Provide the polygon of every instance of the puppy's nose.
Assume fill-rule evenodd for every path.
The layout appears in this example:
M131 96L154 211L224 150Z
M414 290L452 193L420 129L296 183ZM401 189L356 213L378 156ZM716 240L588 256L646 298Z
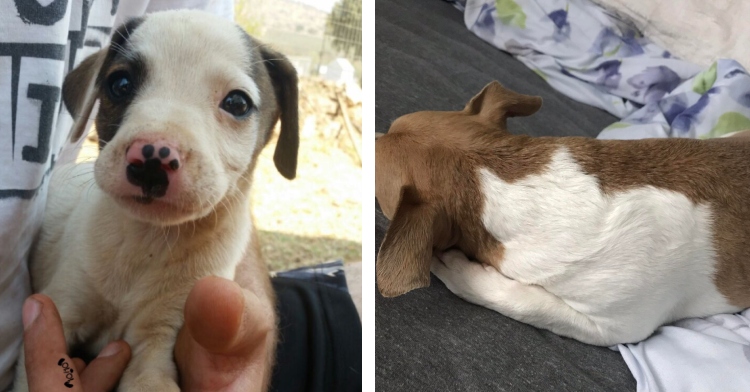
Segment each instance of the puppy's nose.
M150 141L136 140L126 151L126 159L127 163L126 174L128 181L132 184L141 188L145 197L161 197L165 195L168 187L170 177L180 168L181 164L178 150L175 146L165 141Z

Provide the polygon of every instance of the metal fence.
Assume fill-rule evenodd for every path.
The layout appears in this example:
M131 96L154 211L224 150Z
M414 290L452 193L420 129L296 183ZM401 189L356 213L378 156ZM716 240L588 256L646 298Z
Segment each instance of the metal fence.
M354 67L357 79L361 80L362 31L362 0L339 0L334 6L327 20L324 37L319 57L319 63L318 70L320 70L320 65L324 65L338 58L344 58L350 61Z
M361 81L362 23L362 0L337 0L329 10L313 6L311 1L287 0L235 0L235 14L237 22L250 33L285 54L294 64L300 75L319 75L330 77L331 68L347 68L339 71L353 75L353 79Z

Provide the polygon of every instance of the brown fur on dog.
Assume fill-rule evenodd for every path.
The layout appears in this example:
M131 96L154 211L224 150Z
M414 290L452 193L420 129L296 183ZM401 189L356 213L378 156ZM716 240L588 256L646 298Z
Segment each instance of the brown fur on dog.
M471 258L499 267L503 256L503 246L485 230L480 217L483 203L476 173L479 166L488 168L503 181L512 183L544 170L559 147L566 146L573 157L586 173L597 177L603 192L609 194L639 187L650 186L682 193L695 203L708 203L714 212L714 246L718 256L715 283L720 292L735 306L750 307L750 248L747 243L750 236L750 142L740 138L719 140L655 139L626 141L602 140L574 137L534 137L508 134L505 121L508 116L533 114L541 104L541 98L521 95L503 88L498 82L492 82L460 112L422 112L405 115L394 122L387 134L376 139L376 196L384 214L393 221L386 234L377 261L378 286L383 296L395 296L429 284L429 265L433 251L457 246Z
M386 234L377 259L377 278L380 291L385 296L396 296L416 288L429 286L429 265L433 249L442 250L456 246L480 260L501 260L503 247L482 228L480 214L482 202L479 193L462 191L469 189L478 189L477 178L462 173L472 173L480 160L478 156L465 156L463 152L482 149L494 139L498 131L504 132L506 118L512 116L525 116L535 113L541 106L541 98L517 94L504 88L495 81L486 87L459 112L422 112L406 115L396 120L387 134L376 141L376 196L385 215L393 221ZM542 168L534 163L534 156L531 163L525 160L500 160L499 164L511 166L505 172L512 173L520 178ZM410 229L414 222L424 222L432 226L432 232ZM398 202L400 194L406 194L410 202L402 208ZM411 248L409 241L415 241L419 252L407 255ZM391 249L399 242L404 249ZM441 131L434 132L433 127L439 127ZM408 241L402 239L405 234Z

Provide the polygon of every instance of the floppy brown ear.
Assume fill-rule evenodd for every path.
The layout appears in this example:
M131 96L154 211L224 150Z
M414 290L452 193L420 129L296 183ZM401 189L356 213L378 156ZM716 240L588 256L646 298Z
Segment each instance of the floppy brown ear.
M93 109L96 99L96 78L103 63L106 56L106 49L102 49L86 58L74 69L68 73L64 80L62 90L62 96L64 104L71 115L75 120L71 131L70 140L74 142L80 139L85 130L88 121Z
M505 88L498 81L493 81L484 87L482 91L471 99L464 109L467 114L478 115L493 124L498 124L505 128L507 117L524 116L528 116L538 111L542 105L542 101L541 97L520 94Z
M380 248L376 263L377 282L380 293L387 298L404 294L414 289L430 286L430 265L432 253L434 232L433 227L436 215L435 210L427 204L419 200L413 187L405 186L401 188L399 204Z
M267 70L271 78L280 112L281 127L279 136L273 157L276 168L286 179L293 179L296 175L296 171L299 142L298 95L298 82L296 70L285 56L267 47L261 47L260 51Z

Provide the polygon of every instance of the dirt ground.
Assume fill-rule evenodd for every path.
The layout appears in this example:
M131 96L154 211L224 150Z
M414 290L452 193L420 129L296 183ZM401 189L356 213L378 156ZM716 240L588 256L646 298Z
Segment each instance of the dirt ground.
M334 103L335 89L331 84L314 79L302 79L300 83L300 109L301 137L297 175L294 180L288 181L276 171L272 159L275 140L271 140L260 156L255 172L252 198L256 224L260 234L264 256L271 268L275 270L313 264L334 259L342 259L346 262L361 261L362 253L361 237L362 221L362 171L358 156L350 140L341 115L335 115L338 105ZM354 128L361 123L361 106L359 111L353 109L350 114Z
M346 93L344 89L318 79L304 78L300 80L300 147L298 161L297 177L291 181L285 179L275 169L272 158L275 145L275 135L260 155L254 176L254 183L251 198L256 227L259 232L264 257L271 270L281 270L338 259L348 262L361 261L362 255L361 234L362 222L362 170L357 151L352 141L361 145L361 108L355 88ZM96 138L90 136L79 155L79 162L96 157ZM351 132L347 130L339 101L350 119Z

